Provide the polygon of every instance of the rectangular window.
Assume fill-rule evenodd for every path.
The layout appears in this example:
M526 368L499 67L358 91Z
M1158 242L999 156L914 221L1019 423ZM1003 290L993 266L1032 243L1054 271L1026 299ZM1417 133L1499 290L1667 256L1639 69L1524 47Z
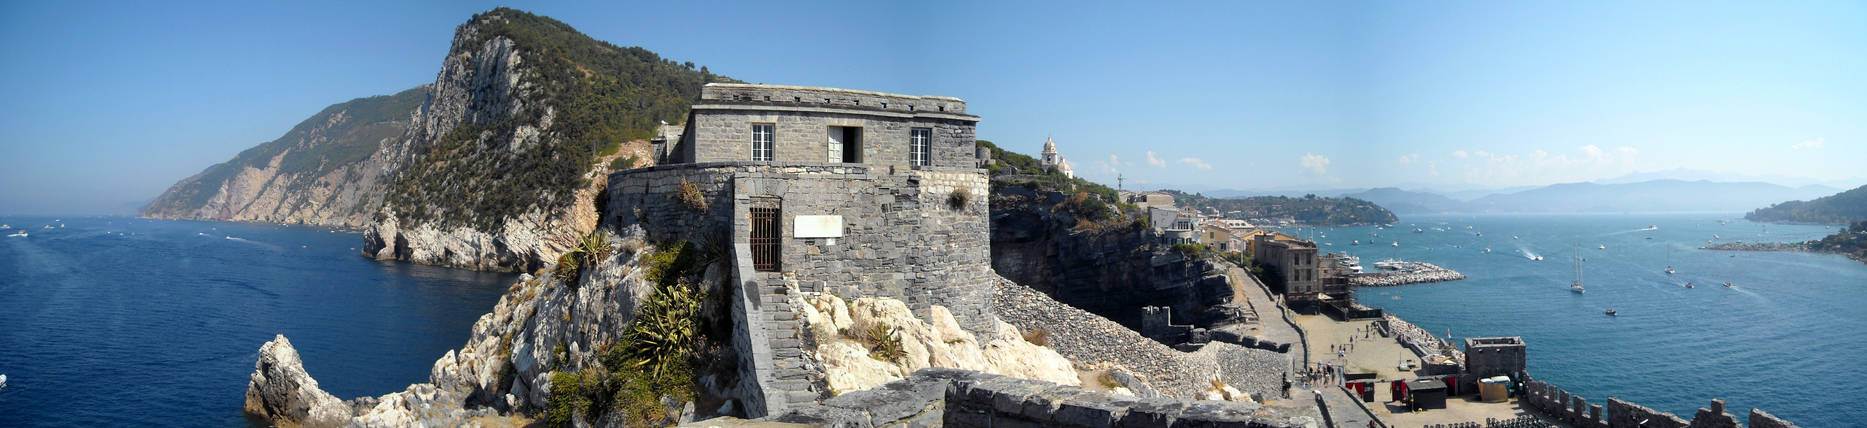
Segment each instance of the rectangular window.
M911 166L931 166L931 128L911 128L910 145L910 162Z
M751 256L755 270L761 272L775 272L780 270L780 210L776 208L762 208L754 207L749 209L750 226L751 231L749 241L751 252Z
M774 160L774 145L775 137L774 124L752 124L752 143L751 152L753 161L770 161Z

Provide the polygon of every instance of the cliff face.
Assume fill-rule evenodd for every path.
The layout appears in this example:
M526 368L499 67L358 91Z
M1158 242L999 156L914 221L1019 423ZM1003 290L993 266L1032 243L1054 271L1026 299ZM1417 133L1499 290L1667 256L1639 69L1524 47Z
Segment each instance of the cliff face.
M614 159L635 158L634 167L646 166L651 159L645 140L659 120L679 121L703 84L715 76L690 70L639 48L622 48L588 38L558 21L509 9L499 9L479 15L460 26L427 101L414 115L403 143L386 152L392 176L383 207L366 231L365 256L484 270L531 271L543 266L597 225L596 199Z
M1138 329L1142 306L1171 306L1175 322L1208 325L1224 313L1212 308L1230 302L1231 290L1224 280L1211 280L1220 272L1214 264L1155 246L1147 228L1133 224L1092 230L1077 229L1078 220L1068 212L1052 209L1066 198L1058 192L1037 192L1025 187L1007 186L992 196L992 268L1003 277L1045 293L1056 300Z
M150 218L285 223L334 227L359 228L369 224L382 200L387 181L385 148L399 145L410 124L410 120L427 95L426 85L393 95L362 98L331 106L301 123L279 139L248 149L229 161L209 167L201 173L178 182L144 208L142 215Z

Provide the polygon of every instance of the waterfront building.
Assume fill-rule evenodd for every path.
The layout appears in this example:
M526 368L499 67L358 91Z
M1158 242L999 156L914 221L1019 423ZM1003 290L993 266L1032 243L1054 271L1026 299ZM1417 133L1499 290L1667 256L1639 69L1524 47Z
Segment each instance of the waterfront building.
M1254 260L1266 270L1265 280L1272 290L1282 292L1293 309L1306 307L1313 308L1322 291L1322 283L1318 275L1318 253L1315 243L1278 233L1254 234L1252 246Z
M1064 156L1059 153L1052 138L1047 137L1043 145L1040 155L1040 165L1047 170L1054 171L1062 174L1069 178L1074 178L1073 172L1073 168Z

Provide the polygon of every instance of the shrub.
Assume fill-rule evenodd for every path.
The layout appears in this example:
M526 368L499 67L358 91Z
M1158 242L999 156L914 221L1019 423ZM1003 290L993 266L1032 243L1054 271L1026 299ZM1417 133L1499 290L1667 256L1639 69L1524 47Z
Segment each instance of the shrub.
M1028 342L1040 346L1048 346L1048 341L1050 336L1047 330L1040 328L1032 328L1022 334L1023 339Z
M700 213L705 213L708 207L705 199L705 195L700 189L698 184L689 181L683 178L680 185L678 192L672 196L676 201L693 210Z
M586 376L585 372L557 372L552 377L545 420L547 426L556 427L573 427L574 416L579 414L590 416L592 408L592 394L600 389L601 383L597 376Z
M899 336L898 329L892 326L885 326L879 325L869 329L862 339L863 343L870 348L870 357L880 361L896 363L906 354L905 349Z
M948 206L957 210L962 210L966 208L970 202L971 196L970 190L965 187L959 187L952 190L948 197Z
M584 265L593 267L602 261L607 260L612 252L612 245L603 232L599 229L586 234L580 238L575 252L582 254Z
M632 156L627 156L613 159L609 165L611 171L620 171L635 168L639 161L638 157Z
M571 251L560 255L557 266L553 272L554 278L567 285L575 286L581 275L581 269L579 252L575 251Z
M1195 243L1181 243L1175 244L1171 247L1172 250L1180 253L1187 258L1197 258L1201 257L1211 250L1204 245Z
M1120 387L1125 387L1125 385L1121 384L1114 376L1112 371L1103 371L1096 376L1097 383L1104 388L1110 390Z

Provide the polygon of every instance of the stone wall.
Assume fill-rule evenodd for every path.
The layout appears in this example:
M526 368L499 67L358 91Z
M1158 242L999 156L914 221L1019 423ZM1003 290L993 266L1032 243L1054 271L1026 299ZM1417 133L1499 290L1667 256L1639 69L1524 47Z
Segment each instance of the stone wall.
M757 417L828 397L820 368L807 354L810 340L785 297L793 290L830 293L844 298L885 297L904 301L918 316L927 317L932 304L948 308L963 327L978 333L992 326L987 310L996 277L990 270L987 207L978 197L988 191L984 173L979 169L926 167L890 174L887 167L841 164L720 162L663 165L612 174L605 222L617 227L642 226L654 241L690 240L705 248L729 248L735 269L733 345L740 363L738 398L747 415ZM780 272L759 272L752 268L749 213L753 206L779 208ZM797 216L802 215L841 215L842 237L795 237ZM684 186L695 192L682 197Z
M751 161L752 124L774 124L774 161L783 162L841 163L843 154L829 152L829 127L860 127L861 165L909 168L910 129L923 128L931 130L931 166L959 168L978 168L975 127L980 118L964 114L964 102L955 98L926 96L919 97L850 90L757 85L709 84L703 91L673 152L677 154L675 162Z
M869 390L846 393L817 405L803 406L764 420L827 427L917 426L974 427L1018 427L1027 426L1090 427L1132 426L1289 427L1315 425L1315 421L1298 418L1278 419L1253 415L1263 407L1252 403L1154 398L1139 398L1087 391L1078 387L951 369L922 369L909 378Z
M1690 422L1673 414L1659 411L1615 398L1609 398L1606 406L1591 404L1584 398L1547 383L1533 380L1525 380L1523 384L1523 394L1519 399L1525 407L1576 427L1634 428L1639 427L1666 428L1736 428L1740 426L1736 417L1726 413L1724 400L1712 399L1708 408L1701 408ZM1751 427L1791 427L1796 426L1760 410L1754 409L1750 412L1749 421Z

